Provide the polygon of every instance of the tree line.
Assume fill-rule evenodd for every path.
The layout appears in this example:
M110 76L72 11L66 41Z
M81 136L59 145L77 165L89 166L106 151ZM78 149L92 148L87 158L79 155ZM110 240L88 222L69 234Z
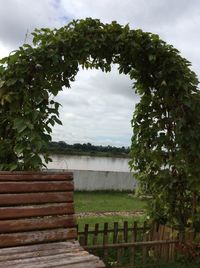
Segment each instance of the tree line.
M53 141L49 143L48 147L48 151L49 153L58 154L68 154L73 155L71 154L86 155L106 156L113 156L128 157L129 155L130 148L122 146L123 147L118 147L107 145L109 146L98 145L94 145L90 143L86 143L80 144L82 143L68 144L63 141Z

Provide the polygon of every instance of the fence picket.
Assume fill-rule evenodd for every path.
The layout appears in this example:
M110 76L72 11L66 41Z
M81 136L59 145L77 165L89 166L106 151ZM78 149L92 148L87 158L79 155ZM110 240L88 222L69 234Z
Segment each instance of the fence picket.
M93 245L96 245L98 241L98 237L99 225L97 222L95 225L94 232L93 241Z
M135 248L133 245L130 249L130 257L129 264L131 268L134 268L135 266ZM136 241L135 237L135 233L137 232L133 231L132 230L131 237L131 242L135 242Z
M163 240L163 239L165 235L165 226L163 225L159 225L158 230L158 240ZM165 245L161 245L159 248L159 250L158 255L162 257L166 256L165 255Z
M145 267L146 265L147 250L147 246L145 244L142 248L142 267ZM143 234L143 242L146 242L147 240L147 235L145 234Z
M173 260L175 256L175 244L170 244L169 249L169 261ZM169 228L170 235L170 239L173 239L177 234L175 233L177 233L173 228Z
M123 229L124 241L124 242L128 242L128 221L124 221Z
M163 249L162 256L165 261L169 261L170 257L170 244L165 244L167 245L163 245L162 248ZM165 229L162 239L165 240L169 240L170 238L170 232L169 228L165 226L164 231Z
M86 245L87 247L88 243L88 236L89 224L85 224L84 231L84 236L85 240L84 241L84 245Z
M79 242L81 246L85 246L85 236L84 235L80 235L79 240Z
M144 235L146 240L145 232L146 234L147 223L148 222L144 221L143 225L142 236L142 240L144 237Z
M122 263L122 249L124 248L120 247L118 248L117 249L117 267L121 267ZM121 232L118 236L118 244L122 243L122 235Z
M133 229L134 233L134 238L136 242L137 240L137 233L138 225L137 221L134 221L134 231Z
M104 228L103 241L103 245L107 245L108 243L108 223L104 223ZM108 248L104 248L103 255L105 259L106 261L108 257Z
M113 238L113 244L117 243L118 239L118 222L114 222Z

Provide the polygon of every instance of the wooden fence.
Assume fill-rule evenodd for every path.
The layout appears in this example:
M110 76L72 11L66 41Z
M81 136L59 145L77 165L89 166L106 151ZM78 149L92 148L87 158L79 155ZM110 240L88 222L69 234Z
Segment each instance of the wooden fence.
M108 223L104 223L103 228L97 223L95 224L94 228L90 228L86 223L82 231L78 229L78 238L81 245L90 252L94 253L103 259L107 266L105 267L149 267L158 260L168 261L173 260L175 253L175 244L179 242L177 238L177 232L170 228L162 225L149 227L145 221L143 225L139 225L136 221L130 226L126 220L121 226L117 221L110 227Z

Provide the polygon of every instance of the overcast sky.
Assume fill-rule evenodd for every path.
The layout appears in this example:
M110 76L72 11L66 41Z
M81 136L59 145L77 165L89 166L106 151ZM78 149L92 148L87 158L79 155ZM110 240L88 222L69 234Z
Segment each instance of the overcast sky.
M156 33L165 41L173 45L181 52L182 56L188 59L192 64L192 68L200 78L200 4L200 0L98 0L0 0L0 58L8 55L11 51L16 49L26 41L30 40L33 29L42 27L59 28L74 19L90 17L99 19L103 22L109 23L114 20L121 24L129 24L132 29L140 28L145 31ZM122 146L129 146L131 142L132 131L130 122L135 105L138 99L131 88L132 82L127 75L118 75L117 66L113 66L112 72L106 74L99 71L84 71L80 70L71 89L66 89L59 93L57 99L62 105L60 111L60 115L63 125L55 127L53 133L53 139L58 141L62 140L68 143L80 143L89 142L95 144Z

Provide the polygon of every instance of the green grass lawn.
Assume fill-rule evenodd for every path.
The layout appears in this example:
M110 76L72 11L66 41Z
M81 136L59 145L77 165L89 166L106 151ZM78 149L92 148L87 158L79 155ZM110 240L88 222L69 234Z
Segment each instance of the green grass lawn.
M122 192L75 192L74 200L76 213L87 212L118 212L123 211L132 212L137 211L144 210L144 214L141 216L123 216L119 215L99 216L98 214L94 216L86 216L77 218L77 222L79 226L79 230L82 230L86 222L92 230L94 227L95 223L99 223L99 227L103 229L103 225L106 221L112 227L114 222L118 222L121 227L124 221L128 221L128 225L133 224L134 221L137 221L142 224L144 222L146 215L145 211L146 205L146 201L143 201L136 197L128 196L128 193Z
M136 197L129 196L128 193L120 192L75 192L74 200L75 202L75 209L76 213L83 212L99 212L120 211L130 211L145 210L146 206L146 201L143 201Z

